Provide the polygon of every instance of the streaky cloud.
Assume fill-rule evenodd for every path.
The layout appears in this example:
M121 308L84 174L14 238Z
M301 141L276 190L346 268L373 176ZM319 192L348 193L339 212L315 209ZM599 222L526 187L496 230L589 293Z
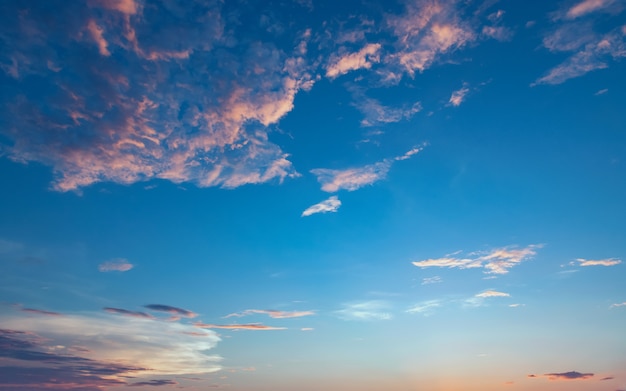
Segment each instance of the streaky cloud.
M118 258L111 260L101 263L98 267L99 272L125 272L133 269L134 265L129 262L123 258Z
M475 295L475 297L483 298L500 297L510 297L510 294L503 292L496 291L492 290L488 290L486 291L485 291Z
M335 311L335 314L340 318L345 320L364 321L369 321L390 320L393 316L388 310L390 306L387 302L379 300L373 300L371 301L365 301L349 303L346 303L342 309Z
M589 260L580 258L575 261L579 262L579 266L585 267L594 266L604 266L606 267L618 265L622 263L623 262L619 259L615 258L611 258L595 260Z
M611 304L609 308L613 308L624 307L626 306L626 302L621 302L623 303L617 303Z
M151 386L160 386L175 385L179 384L175 381L166 379L161 379L163 380L152 380L140 382L137 382L129 384L130 387Z
M193 318L199 315L189 310L180 308L167 305L159 304L148 304L143 307L153 311L162 312L168 313L175 317L180 316L188 318Z
M511 247L497 248L484 252L474 253L472 257L456 257L448 256L440 258L435 258L412 262L413 265L422 268L436 267L445 268L456 268L460 269L483 268L485 274L507 274L511 268L531 258L536 254L536 250L543 245L530 245L520 249Z
M458 90L454 91L451 96L449 100L449 105L456 107L460 106L463 102L466 96L469 92L469 88L465 86Z
M583 16L600 10L605 9L620 1L614 0L583 0L575 5L568 9L565 15L565 18L570 19L575 19Z
M315 311L289 311L267 310L250 309L241 312L235 313L230 314L225 316L225 318L234 317L241 317L256 314L263 314L275 319L295 318L316 315Z
M332 196L328 198L328 199L316 204L312 205L302 212L301 216L304 217L319 213L337 212L342 203L337 196Z
M149 319L155 319L155 317L151 315L144 312L136 311L132 311L119 308L108 307L104 307L103 310L110 313L140 318Z
M194 326L205 329L219 329L242 330L284 330L288 328L282 327L269 326L258 323L240 324L233 324L225 325L204 323L200 322L195 322Z
M371 68L372 64L380 61L379 53L381 48L381 44L368 44L356 53L348 53L331 57L330 61L326 68L326 77L333 78L342 75L354 70Z

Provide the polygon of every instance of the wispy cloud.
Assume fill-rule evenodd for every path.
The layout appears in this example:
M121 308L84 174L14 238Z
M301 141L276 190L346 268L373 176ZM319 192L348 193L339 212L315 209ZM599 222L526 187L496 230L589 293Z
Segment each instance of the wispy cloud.
M365 186L370 185L385 178L394 161L401 160L405 160L416 154L423 149L423 146L413 148L402 155L391 159L386 159L376 163L360 167L344 169L315 169L310 172L317 176L318 182L322 184L322 190L328 192L335 192L342 190L353 191Z
M475 297L482 298L501 297L510 297L510 294L503 292L496 291L492 290L488 290L486 291L485 291L475 295Z
M194 326L205 329L219 329L242 330L284 330L288 328L282 327L269 326L258 323L240 324L231 324L227 325L211 324L199 322L195 322Z
M152 380L140 382L137 382L129 384L130 387L153 386L160 386L175 385L179 384L175 381L166 379L163 379L159 380Z
M621 259L611 258L595 260L593 260L581 259L583 258L575 260L579 263L578 265L583 267L594 266L607 266L605 267L614 266L622 263Z
M351 88L355 101L354 106L364 115L364 119L360 122L363 127L370 127L385 124L399 122L403 120L408 120L423 109L419 100L411 104L406 104L396 107L386 106L376 99L366 96L364 92L356 88Z
M330 61L326 68L326 76L330 78L334 78L338 76L354 70L371 68L372 64L380 61L379 53L381 48L381 44L368 44L356 53L348 53L331 57Z
M532 245L519 249L511 247L498 248L485 252L480 252L471 257L454 257L450 256L439 258L421 260L412 262L413 265L422 268L436 267L465 269L474 268L483 268L485 273L490 274L505 274L509 272L509 269L533 257L536 253L536 249L541 248L541 245Z
M288 311L268 310L264 310L250 309L241 312L229 314L224 318L235 317L241 317L256 314L264 314L276 319L291 318L295 318L316 315L315 311L308 310L306 311Z
M469 88L465 86L460 89L453 92L449 100L449 105L451 105L456 107L460 106L469 92Z
M366 301L350 303L345 304L342 309L335 311L336 315L345 320L369 321L382 320L388 320L393 317L389 310L390 306L387 302L379 300L374 300L370 301Z
M110 313L128 316L147 319L155 319L153 316L144 312L126 310L124 309L108 307L104 307L103 310Z
M428 285L432 284L441 283L443 280L438 276L435 276L431 277L427 277L422 279L422 281L421 285Z
M323 213L336 212L341 205L341 201L339 200L337 196L332 196L328 198L328 199L316 204L312 205L302 212L301 216L304 217L319 213Z
M565 18L570 19L575 19L594 12L605 9L617 3L617 0L584 0L570 7L565 14Z
M575 371L569 371L571 372L555 373L550 373L542 375L528 375L528 377L533 378L542 377L546 377L550 380L582 380L589 379L595 375L592 373L582 373Z
M19 307L20 311L24 312L38 315L53 316L62 316L62 314L57 312L43 310L39 309L29 308L20 308Z
M121 258L111 260L101 263L98 267L99 272L113 272L111 271L125 272L130 270L135 266L129 262L125 259Z
M546 36L543 42L545 47L551 51L558 51L573 52L573 54L563 62L550 70L546 74L535 81L531 86L543 84L560 84L570 79L582 76L591 71L607 68L611 59L617 60L626 56L626 47L624 40L626 29L622 26L601 33L595 32L594 23L600 23L593 18L585 18L581 20L572 20L602 9L612 10L619 2L604 0L585 0L573 6L565 11L561 10L556 13L557 28ZM567 21L559 22L562 18Z
M169 313L171 315L175 317L182 316L180 317L193 318L199 315L189 310L180 308L167 305L157 304L150 304L143 307L153 311Z
M617 303L613 304L608 308L615 308L622 307L626 306L626 302L621 302L623 303Z
M441 300L428 300L430 301L425 301L417 304L406 310L407 313L416 314L420 314L425 316L429 316L433 311L436 308L441 306Z

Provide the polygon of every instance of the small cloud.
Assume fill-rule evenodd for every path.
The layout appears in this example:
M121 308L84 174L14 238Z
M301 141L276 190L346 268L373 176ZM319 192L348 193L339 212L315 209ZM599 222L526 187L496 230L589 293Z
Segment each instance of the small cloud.
M465 87L462 87L462 88L453 92L449 100L449 105L455 106L456 107L460 106L469 92L469 88Z
M415 147L400 156L390 159L386 159L376 163L365 166L340 170L336 169L314 169L310 172L317 176L318 182L322 184L322 190L328 192L336 192L340 190L344 190L353 191L365 186L370 185L385 178L394 161L401 160L405 160L416 154L424 148L422 147Z
M425 301L418 304L406 310L407 313L416 314L421 314L427 316L432 313L433 309L441 306L441 302L438 300L428 300L430 301Z
M264 325L259 323L241 324L220 325L216 324L210 324L199 322L193 324L198 328L211 329L219 329L242 330L285 330L285 327L277 327Z
M621 302L623 303L617 303L613 304L608 308L616 308L626 306L626 302Z
M143 312L135 311L131 311L119 308L105 307L103 310L110 313L128 316L147 319L153 319L155 318L151 315Z
M193 318L199 315L191 311L179 308L166 305L158 304L150 304L144 306L144 307L153 311L161 312L165 312L170 314L175 317L180 316L188 318Z
M551 380L582 380L589 379L595 375L592 373L582 373L575 371L569 371L571 372L557 373L552 373L542 375L547 377Z
M582 16L586 15L590 13L605 9L617 2L617 0L584 0L569 8L565 15L565 19L575 19Z
M525 304L515 303L513 304L509 304L508 306L512 308L516 308L520 307L525 306Z
M40 315L51 316L62 316L62 314L61 313L43 310L30 308L20 308L21 311L24 312Z
M508 273L509 269L530 258L536 254L536 249L543 247L540 245L531 245L524 248L519 249L508 247L493 249L487 252L473 253L468 255L474 255L471 257L457 257L449 256L412 262L413 265L422 268L434 267L466 269L473 268L481 268L485 269L484 273L489 274L504 274Z
M301 216L304 217L319 213L336 212L341 205L341 201L339 200L337 196L332 196L326 200L319 203L311 206L302 212Z
M345 320L369 321L380 320L388 320L392 318L392 315L387 311L389 307L388 302L377 300L370 301L367 301L345 304L343 309L334 312L340 317Z
M371 68L372 64L380 61L379 52L381 48L381 44L368 44L359 51L355 53L346 54L339 56L334 56L331 60L326 69L326 76L330 78L334 78L353 70L363 69L367 69Z
M507 41L512 38L513 33L509 28L502 26L484 26L482 30L482 34L487 37L495 39L499 41Z
M312 331L315 329L310 327L309 327L305 327L300 329L302 331Z
M423 278L421 285L428 285L433 284L440 283L443 281L440 276L435 276L433 277L429 277Z
M612 376L609 376L605 377L599 380L601 381L612 380L615 378Z
M101 263L98 267L99 272L110 272L114 271L125 272L130 270L135 266L130 263L125 259L121 258L117 258L112 260Z
M275 319L294 318L315 315L315 311L288 311L266 310L262 310L250 309L242 312L229 314L224 318L235 317L241 317L254 314L264 314L269 316Z
M596 260L591 260L581 259L583 258L575 260L579 262L579 266L585 267L592 266L614 266L622 263L620 259L612 258L611 258Z
M129 384L130 387L145 386L160 386L171 385L175 385L179 384L175 381L171 380L149 380L151 381L146 381L134 383Z
M594 92L594 96L597 96L605 94L610 90L606 89L600 89L602 90L598 90L595 94Z
M500 297L510 297L510 294L502 292L492 290L488 290L483 292L476 295L474 296L477 297L481 298Z

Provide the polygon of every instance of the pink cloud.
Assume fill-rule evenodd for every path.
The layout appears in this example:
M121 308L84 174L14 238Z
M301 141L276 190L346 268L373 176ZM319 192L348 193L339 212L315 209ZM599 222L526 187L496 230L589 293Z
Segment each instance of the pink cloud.
M574 19L585 15L608 7L616 3L616 0L584 0L571 7L566 13L566 19Z
M294 318L315 315L315 311L288 311L266 310L262 310L250 309L237 313L233 313L226 316L224 318L235 317L240 317L255 314L264 314L276 319L290 318Z
M210 324L198 322L193 324L197 327L209 329L219 329L242 330L282 330L287 329L284 327L279 327L269 326L263 325L259 323L243 324L220 325L214 324Z
M606 258L608 259L593 260L581 259L577 259L578 263L579 261L579 266L587 267L590 266L607 266L605 267L614 266L622 263L620 262L623 262L619 259L613 258Z
M99 272L110 272L114 271L125 272L130 270L135 266L129 262L125 259L119 258L115 259L101 263L98 267Z
M482 298L499 297L510 297L510 294L502 292L492 290L488 290L483 292L476 295L476 297Z
M361 69L367 69L371 68L372 64L380 61L379 53L381 48L381 44L368 44L356 53L346 54L332 58L326 69L326 76L330 78L334 78L338 76L349 72L349 71Z
M87 25L87 29L91 35L92 39L95 41L98 46L100 54L104 56L110 56L110 53L108 49L108 43L103 35L103 29L92 19L90 19Z

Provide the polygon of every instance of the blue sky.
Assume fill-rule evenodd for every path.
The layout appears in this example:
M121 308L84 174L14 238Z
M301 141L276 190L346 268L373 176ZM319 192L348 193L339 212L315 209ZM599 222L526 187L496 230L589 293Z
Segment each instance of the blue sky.
M0 3L0 182L0 390L67 390L82 391L172 389L280 390L532 390L626 390L626 297L624 259L626 252L626 114L626 3L620 0L572 0L540 2L427 0L383 1L189 1L92 0Z

